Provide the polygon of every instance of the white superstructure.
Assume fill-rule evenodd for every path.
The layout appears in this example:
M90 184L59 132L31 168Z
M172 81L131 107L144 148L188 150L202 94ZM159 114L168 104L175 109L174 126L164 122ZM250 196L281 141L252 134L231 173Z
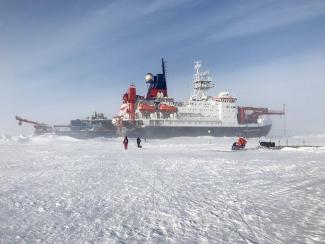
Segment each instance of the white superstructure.
M193 94L190 98L189 101L182 106L178 106L178 116L183 119L196 117L201 119L217 121L221 124L231 126L238 126L237 111L237 106L236 102L237 100L235 97L231 96L229 92L221 92L218 96L212 97L207 95L206 92L210 89L214 87L212 79L210 76L208 71L201 72L201 61L196 61L194 66L195 72L193 79L193 87L194 89Z

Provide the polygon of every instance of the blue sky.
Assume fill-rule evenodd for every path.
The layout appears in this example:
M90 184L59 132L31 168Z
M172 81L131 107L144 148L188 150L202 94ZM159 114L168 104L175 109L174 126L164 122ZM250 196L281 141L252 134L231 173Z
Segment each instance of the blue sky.
M193 61L202 59L204 67L210 70L216 86L210 95L226 90L236 95L240 105L265 106L279 110L283 103L287 104L288 111L287 116L288 126L293 131L311 133L324 133L325 107L325 1L310 0L300 1L253 1L153 0L88 1L0 0L0 116L1 122L0 133L19 134L33 131L29 126L18 127L14 119L15 114L52 124L68 123L70 119L86 117L94 111L102 111L110 117L117 114L121 100L121 96L131 82L135 83L139 94L144 94L146 90L144 76L147 72L160 73L160 60L163 56L167 61L169 94L178 100L183 100L190 96L193 70ZM281 121L275 118L274 130L281 128Z

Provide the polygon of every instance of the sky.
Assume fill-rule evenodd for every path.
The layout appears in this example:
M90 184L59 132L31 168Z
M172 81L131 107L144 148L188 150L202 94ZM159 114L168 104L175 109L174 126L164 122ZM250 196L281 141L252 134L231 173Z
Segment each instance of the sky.
M188 99L192 91L193 61L202 60L203 68L209 70L214 80L215 88L210 91L210 95L215 95L222 91L229 91L237 97L239 105L266 106L279 111L286 104L286 128L294 134L308 134L325 133L325 0L259 1L159 0L78 1L10 0L0 0L0 133L15 135L22 133L32 133L33 127L26 125L19 127L13 117L17 115L50 124L68 124L71 119L87 117L95 111L103 112L110 118L118 113L122 95L131 83L136 84L138 94L143 95L147 92L144 77L147 72L157 73L161 72L161 58L167 59L167 83L170 96L180 101ZM282 130L282 119L274 117L273 132Z

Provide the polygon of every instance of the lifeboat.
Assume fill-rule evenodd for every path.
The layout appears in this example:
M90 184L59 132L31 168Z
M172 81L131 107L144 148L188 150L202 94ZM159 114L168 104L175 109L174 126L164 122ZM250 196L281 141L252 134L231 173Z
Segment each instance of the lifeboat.
M159 107L159 109L162 113L163 112L173 113L177 111L177 108L174 106L165 104L161 104Z
M142 112L155 112L156 110L155 106L153 105L152 105L145 103L139 103L138 108L139 111Z

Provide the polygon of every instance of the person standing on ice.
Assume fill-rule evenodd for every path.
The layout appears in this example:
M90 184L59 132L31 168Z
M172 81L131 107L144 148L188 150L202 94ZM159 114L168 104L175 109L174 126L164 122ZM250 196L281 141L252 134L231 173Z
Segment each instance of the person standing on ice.
M141 140L138 136L137 141L137 146L138 148L142 148L141 144Z
M128 146L128 140L127 136L125 136L123 142L125 150L127 150Z

